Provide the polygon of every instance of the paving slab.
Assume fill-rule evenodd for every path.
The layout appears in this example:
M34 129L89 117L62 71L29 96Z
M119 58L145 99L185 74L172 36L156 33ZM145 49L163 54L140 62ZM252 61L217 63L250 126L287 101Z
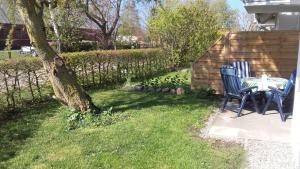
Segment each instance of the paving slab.
M266 112L266 115L259 114L255 112L247 110L243 110L243 114L241 117L237 117L237 113L227 110L223 112L217 110L208 123L207 127L201 133L202 137L221 139L227 141L235 141L243 144L247 154L247 165L246 169L293 169L292 154L292 150L290 145L291 131L291 117L286 122L282 122L279 113L275 110Z
M266 115L259 114L255 112L248 111L246 110L242 112L245 114L238 118L236 112L228 111L220 112L218 113L208 128L208 136L210 137L234 139L250 139L270 141L281 142L286 142L286 143L290 142L290 137L291 121L290 117L286 122L281 122L280 115L275 111L270 111L266 112Z

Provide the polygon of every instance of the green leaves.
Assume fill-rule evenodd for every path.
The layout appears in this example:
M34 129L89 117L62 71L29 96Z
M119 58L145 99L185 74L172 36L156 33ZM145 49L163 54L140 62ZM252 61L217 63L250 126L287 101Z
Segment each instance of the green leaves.
M79 82L85 89L90 89L115 87L124 83L125 82L145 80L157 75L171 70L174 66L173 60L160 49L141 49L137 50L96 51L69 53L60 54L66 61L68 67L72 69L71 73L75 72ZM3 112L26 106L25 102L30 104L47 99L53 92L48 80L46 73L43 69L43 64L39 58L27 57L29 58L24 58L12 59L0 61L0 77L5 77L4 83L0 84L0 89L4 89L0 93L0 119Z
M173 56L176 58L179 66L186 66L190 62L194 61L198 57L202 55L207 49L218 37L218 27L216 15L210 11L208 6L205 2L201 1L197 1L184 4L158 10L157 15L153 16L150 21L149 28L150 34L152 39L156 41Z

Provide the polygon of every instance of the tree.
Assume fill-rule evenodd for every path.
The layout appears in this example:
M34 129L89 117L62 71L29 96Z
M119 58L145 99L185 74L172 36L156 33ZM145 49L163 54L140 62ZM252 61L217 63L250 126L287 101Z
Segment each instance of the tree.
M164 4L165 4L165 0L137 0L137 2L145 3L149 5L150 5L151 13L151 15L155 15L158 8L163 8ZM169 3L171 3L171 4L175 2L173 1Z
M121 27L119 29L118 33L122 35L141 35L142 33L142 31L140 23L140 18L138 14L138 9L137 11L135 0L128 0L126 6L125 4L125 9L121 18L120 19L121 23Z
M86 17L82 16L82 12L80 4L79 4L74 1L60 1L53 5L49 4L49 8L45 10L45 23L47 28L47 39L55 39L58 53L61 51L75 51L79 45L82 39L82 35L81 34L80 29L84 24ZM50 0L47 1L51 2Z
M200 1L192 1L188 3L180 5L176 5L175 7L164 7L164 9L159 9L157 14L150 19L149 25L150 37L154 40L178 59L178 66L184 66L193 61L199 56L215 41L218 36L218 29L219 29L216 18L212 12L209 9L208 5L204 1L198 0Z
M238 19L239 21L240 26L239 27L241 31L257 31L259 30L259 26L258 25L256 21L255 23L255 18L253 14L249 14L246 12L240 12L239 15Z
M98 26L101 31L102 35L98 38L102 44L104 49L110 49L113 47L112 43L115 32L120 16L120 12L121 8L122 0L82 0L86 3L83 4L85 13L88 18Z
M50 5L47 1L33 0L16 0L16 5L26 27L31 43L36 49L37 53L41 60L49 78L53 88L55 94L55 98L60 101L72 108L81 111L87 111L92 109L96 109L95 105L92 102L90 97L81 87L77 82L75 73L71 69L65 62L49 45L46 39L46 35L45 26L43 19L44 15L44 8L46 8Z
M49 1L49 9L50 19L54 33L56 37L57 41L57 52L60 53L61 53L61 37L60 37L61 35L59 30L58 25L56 18L58 16L56 16L54 11L55 9L55 7L53 1L49 0L48 3Z
M222 29L229 30L237 30L239 29L238 18L238 11L236 10L231 9L226 0L211 0L210 3L210 9L215 13L217 17L218 23Z

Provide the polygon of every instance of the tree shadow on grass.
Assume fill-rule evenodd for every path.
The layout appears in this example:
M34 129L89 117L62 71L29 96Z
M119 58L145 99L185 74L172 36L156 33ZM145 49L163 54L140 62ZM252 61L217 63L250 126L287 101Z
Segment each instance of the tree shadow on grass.
M116 99L104 101L105 106L102 108L107 109L113 106L113 113L122 112L129 110L137 110L145 108L148 108L156 106L167 106L171 107L180 105L183 106L187 106L187 108L191 109L192 112L192 110L198 108L195 106L203 105L201 106L206 106L215 105L220 102L219 98L201 99L197 98L196 94L192 93L187 94L180 96L173 95L169 94L155 93L133 92L121 92L121 94L116 94L112 96Z
M37 130L45 119L54 115L55 111L59 106L60 104L54 101L49 101L38 106L30 108L25 112L21 113L16 113L16 116L11 117L11 118L4 121L1 121L0 126L0 168L6 166L2 163L14 157L17 152L28 138L32 137Z

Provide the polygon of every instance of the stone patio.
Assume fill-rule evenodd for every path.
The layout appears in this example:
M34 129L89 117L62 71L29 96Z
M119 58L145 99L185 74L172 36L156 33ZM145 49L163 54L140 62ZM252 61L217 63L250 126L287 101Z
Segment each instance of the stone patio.
M290 143L291 116L286 122L282 122L278 112L274 110L266 112L266 115L259 114L248 110L243 110L241 117L237 117L237 113L227 110L221 113L218 109L214 116L212 116L206 128L201 133L203 137L209 138L220 139L226 141L235 141L243 144L247 154L247 169L292 169L292 152Z
M266 112L266 115L262 115L255 112L244 110L242 117L237 117L235 112L230 111L226 110L226 111L218 113L213 120L208 129L208 133L207 133L209 137L218 138L231 139L235 140L246 139L250 139L270 141L281 142L289 142L290 138L291 119L287 119L287 122L282 122L279 115L277 111L270 111Z

